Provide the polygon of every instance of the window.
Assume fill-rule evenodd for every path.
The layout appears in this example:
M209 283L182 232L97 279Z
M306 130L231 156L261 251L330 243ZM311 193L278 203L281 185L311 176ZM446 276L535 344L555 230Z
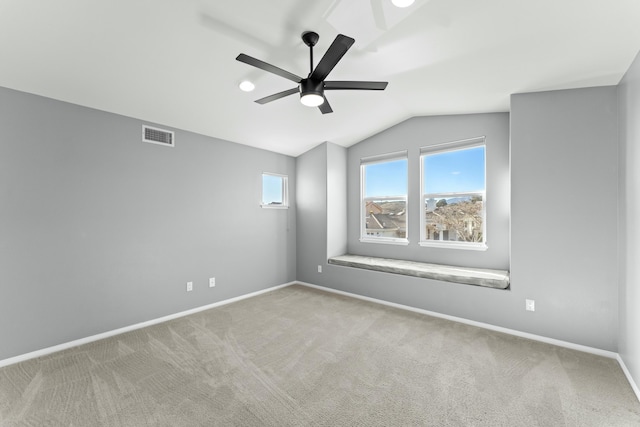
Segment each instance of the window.
M265 208L288 208L288 178L286 175L282 175L267 173L262 173L262 201L261 206Z
M408 244L407 235L407 152L401 152L361 159L361 234L360 241L365 242L400 244Z
M433 246L482 250L486 250L486 239L485 150L484 137L430 147L421 148L421 204L423 211L421 215L421 246Z

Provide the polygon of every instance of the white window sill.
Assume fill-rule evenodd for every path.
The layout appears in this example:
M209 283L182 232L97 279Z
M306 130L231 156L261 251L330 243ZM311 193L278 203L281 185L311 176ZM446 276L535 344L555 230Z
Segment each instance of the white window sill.
M289 207L290 206L276 205L260 205L262 208L267 209L288 209Z
M328 263L335 265L410 276L442 281L500 289L508 289L510 282L509 271L477 268L470 268L402 260L355 255L343 255L329 258Z
M386 238L362 237L359 242L366 243L386 244L391 245L402 245L407 246L409 243L408 239L396 239Z
M489 248L485 243L476 243L458 242L452 241L448 242L442 241L422 241L418 243L422 247L431 247L451 249L473 250L476 251L485 251Z

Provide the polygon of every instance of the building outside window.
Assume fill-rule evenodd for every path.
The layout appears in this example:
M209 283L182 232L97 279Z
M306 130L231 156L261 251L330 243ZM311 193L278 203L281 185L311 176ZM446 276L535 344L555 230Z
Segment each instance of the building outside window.
M484 137L421 148L421 236L420 245L466 249L486 250L486 203L485 144Z
M407 182L408 178L407 167L407 152L400 152L361 159L361 234L360 241L364 242L398 244L408 244L407 233Z

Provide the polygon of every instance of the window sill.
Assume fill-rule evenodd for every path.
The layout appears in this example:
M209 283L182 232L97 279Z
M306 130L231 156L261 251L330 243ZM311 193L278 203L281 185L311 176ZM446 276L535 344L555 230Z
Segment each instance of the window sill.
M485 251L489 248L485 243L475 243L457 242L453 241L449 242L429 241L422 241L418 243L422 247L431 247L451 249L473 250L476 251Z
M509 272L505 270L499 270L461 267L384 258L353 255L344 255L330 258L327 263L336 265L417 277L456 283L473 285L506 290L509 286Z
M275 205L261 205L260 204L261 208L268 209L289 209L289 206Z
M381 238L360 238L359 242L366 243L386 244L393 245L402 245L407 246L410 242L406 239L401 239Z

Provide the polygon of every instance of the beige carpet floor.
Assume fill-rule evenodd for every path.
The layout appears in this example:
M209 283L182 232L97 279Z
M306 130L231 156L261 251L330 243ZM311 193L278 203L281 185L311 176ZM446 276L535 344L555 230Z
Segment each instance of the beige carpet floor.
M291 286L238 302L0 369L0 426L422 426L640 426L640 405L616 361L609 359L303 287Z

